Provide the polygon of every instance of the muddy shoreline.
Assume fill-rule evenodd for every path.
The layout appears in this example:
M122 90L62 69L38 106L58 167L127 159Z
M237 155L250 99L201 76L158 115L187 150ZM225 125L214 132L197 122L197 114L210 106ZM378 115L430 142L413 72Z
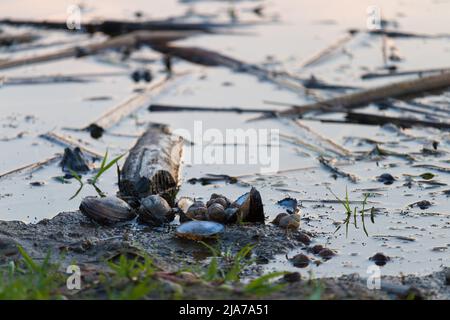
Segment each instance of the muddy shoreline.
M150 256L164 274L177 274L188 267L207 268L211 254L207 247L197 242L176 238L174 224L158 228L145 227L134 222L108 227L98 225L78 211L61 213L51 219L45 219L35 224L28 224L17 221L0 221L0 261L4 264L21 256L15 249L16 243L21 246L38 262L50 253L51 259L59 259L61 266L76 264L83 270L106 270L108 261L122 255L131 255L142 250ZM450 286L446 284L448 280L448 269L430 275L418 277L414 276L382 277L382 283L389 283L388 290L369 290L364 279L355 273L335 278L323 278L319 280L323 288L320 299L403 299L407 298L446 299L450 297ZM293 249L301 247L306 249L315 245L314 234L302 231L294 231L287 234L286 231L271 225L229 225L219 240L207 244L224 251L228 250L234 253L247 244L255 245L252 251L253 262L242 270L242 279L251 279L262 275L261 265L269 262L276 254L287 253ZM237 284L232 287L222 286L216 287L204 282L194 281L182 287L185 295L194 299L244 299L252 297L240 290L241 284ZM291 273L277 281L287 284L282 290L260 297L270 299L308 299L314 292L313 279L300 279ZM411 289L415 296L403 296L390 289L392 286ZM70 299L83 299L83 293L70 295ZM171 297L163 295L148 297L154 299ZM83 279L89 287L89 276Z

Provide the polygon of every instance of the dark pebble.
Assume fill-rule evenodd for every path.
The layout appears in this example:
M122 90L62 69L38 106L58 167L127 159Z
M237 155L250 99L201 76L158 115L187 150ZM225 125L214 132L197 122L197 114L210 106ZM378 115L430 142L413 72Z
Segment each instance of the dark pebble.
M335 254L332 250L327 248L323 248L318 254L320 257L326 260L331 259Z
M384 183L385 185L389 185L393 184L393 183L396 179L390 174L388 172L377 177L377 181Z
M317 245L313 246L310 250L313 254L318 254L323 248L323 246L321 245Z
M304 233L302 232L300 232L294 235L294 236L297 241L301 242L306 245L309 245L311 242L310 237Z
M308 266L310 262L310 260L306 255L302 254L297 254L291 259L290 259L294 266L300 268L304 268Z
M283 276L283 280L290 283L299 282L301 280L301 276L300 273L296 272L291 272L293 273L288 273Z
M382 253L377 253L372 257L370 259L372 262L373 260L375 264L379 266L384 266L390 259L389 257Z

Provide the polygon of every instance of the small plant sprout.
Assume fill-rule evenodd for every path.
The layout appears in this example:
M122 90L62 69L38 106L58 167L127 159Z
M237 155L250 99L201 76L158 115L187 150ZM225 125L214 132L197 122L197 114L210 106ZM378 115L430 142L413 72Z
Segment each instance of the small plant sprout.
M365 221L365 214L367 201L371 193L365 193L364 198L362 202L362 210L358 211L358 207L355 206L353 209L351 207L347 187L346 192L344 200L340 199L332 190L328 188L328 189L339 202L344 206L345 212L347 216L343 222L346 228L346 236L348 236L348 231L350 223L353 217L353 224L357 230L358 228L359 230L357 220L358 222L358 212L361 217L361 222L364 233L369 236L366 226ZM374 218L374 207L370 211L370 218L372 223L375 223ZM335 233L341 228L342 224L336 228Z
M105 197L104 193L99 187L98 189L97 183L100 177L108 170L115 165L117 166L117 173L120 180L120 170L118 164L118 162L125 154L120 155L108 162L108 151L107 149L100 165L100 167L94 177L88 180L88 184L92 185L95 190L100 197ZM78 195L84 187L84 183L81 176L74 171L69 169L72 176L79 182L80 186L75 193L69 200L71 200L78 196Z

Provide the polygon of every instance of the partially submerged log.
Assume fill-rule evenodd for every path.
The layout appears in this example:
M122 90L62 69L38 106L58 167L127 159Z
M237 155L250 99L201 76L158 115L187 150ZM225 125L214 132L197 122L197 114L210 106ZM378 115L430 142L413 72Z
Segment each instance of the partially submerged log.
M403 76L416 75L421 76L434 73L441 73L450 72L450 68L434 68L430 69L426 69L410 70L399 71L377 72L379 73L375 72L366 73L361 76L361 79L365 80L378 79L376 78L394 77Z
M135 200L154 194L162 195L173 206L175 197L179 183L180 168L183 146L183 140L181 137L172 135L167 125L152 123L145 133L140 137L135 145L130 151L121 172L119 186L120 196L125 199Z
M176 40L186 37L193 34L192 32L170 31L153 32L149 31L138 31L111 38L99 43L92 44L84 46L76 46L49 53L34 56L8 60L0 62L0 70L15 67L27 65L73 57L82 57L95 54L107 50L124 48L134 48L142 44L165 42Z
M279 112L275 115L282 117L301 117L305 114L313 111L324 112L337 112L348 111L357 108L363 107L371 103L375 103L384 101L390 98L402 98L429 93L429 92L444 89L450 87L450 72L412 80L395 83L354 93L347 94L342 96L302 106L294 106L290 109Z

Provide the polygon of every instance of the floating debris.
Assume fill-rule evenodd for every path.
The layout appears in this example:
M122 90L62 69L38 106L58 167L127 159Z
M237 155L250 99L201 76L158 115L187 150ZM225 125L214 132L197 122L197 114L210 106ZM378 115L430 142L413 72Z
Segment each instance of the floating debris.
M415 207L419 207L421 210L425 210L432 206L432 203L430 201L426 200L421 200L423 201L420 201L413 203L407 206L411 208Z

